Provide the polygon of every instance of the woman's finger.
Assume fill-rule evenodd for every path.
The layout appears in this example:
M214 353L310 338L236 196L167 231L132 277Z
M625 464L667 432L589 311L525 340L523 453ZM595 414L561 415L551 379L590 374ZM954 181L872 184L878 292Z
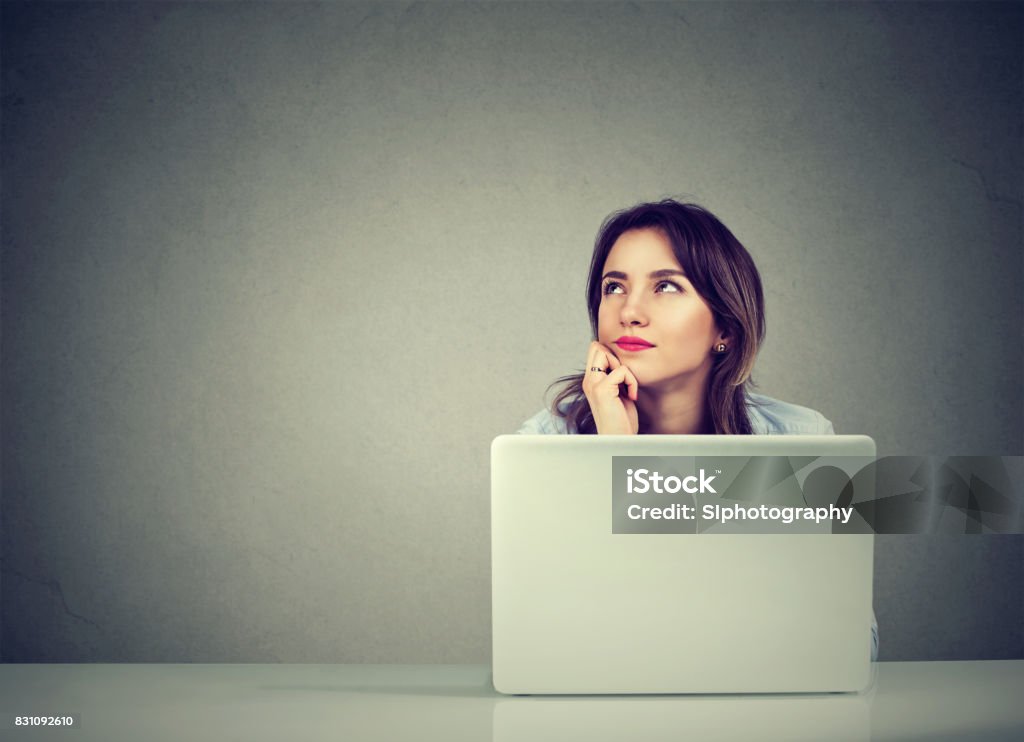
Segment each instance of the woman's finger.
M595 341L591 343L588 354L587 371L589 372L596 368L602 371L606 370L610 365L606 349L600 344Z
M596 343L592 343L588 356L583 380L584 392L589 387L601 382L604 378L608 368L609 364L607 357L600 345Z
M610 348L602 344L598 344L601 349L605 354L608 360L610 366L613 370L617 368L621 365L621 362Z
M639 386L638 381L632 371L623 365L622 367L626 372L624 384L626 382L629 398L635 402L638 398L638 392Z
M620 369L625 369L625 374L619 382L627 384L627 395L632 401L637 401L639 384L635 376L629 368L623 364L607 346L598 344L605 354L613 371Z
M615 393L614 396L619 396L619 386L624 383L628 383L628 379L632 377L632 374L626 366L620 364L618 367L608 372L603 383L610 389L614 389Z

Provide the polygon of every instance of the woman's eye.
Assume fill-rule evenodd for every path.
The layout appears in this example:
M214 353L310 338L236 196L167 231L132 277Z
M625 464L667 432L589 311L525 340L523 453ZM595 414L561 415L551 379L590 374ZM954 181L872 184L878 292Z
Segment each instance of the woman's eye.
M623 289L622 285L614 281L610 281L605 284L603 290L603 294L607 295L612 294L623 293Z
M657 292L681 292L682 290L681 286L671 281L661 281L656 285L655 290Z

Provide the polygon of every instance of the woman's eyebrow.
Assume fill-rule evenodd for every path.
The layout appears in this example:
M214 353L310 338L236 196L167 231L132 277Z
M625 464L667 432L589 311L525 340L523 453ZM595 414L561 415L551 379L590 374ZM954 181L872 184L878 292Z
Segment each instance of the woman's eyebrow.
M649 278L662 278L675 275L686 277L685 271L677 269L669 269L667 268L654 271L649 274ZM605 273L601 280L612 278L624 280L628 280L628 274L618 271L610 271Z

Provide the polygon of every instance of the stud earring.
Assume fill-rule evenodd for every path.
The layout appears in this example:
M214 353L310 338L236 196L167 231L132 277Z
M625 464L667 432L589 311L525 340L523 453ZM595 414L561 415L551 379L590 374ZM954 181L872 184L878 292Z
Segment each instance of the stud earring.
M716 346L716 351L719 353L723 353L726 351L727 347L724 343L721 343Z

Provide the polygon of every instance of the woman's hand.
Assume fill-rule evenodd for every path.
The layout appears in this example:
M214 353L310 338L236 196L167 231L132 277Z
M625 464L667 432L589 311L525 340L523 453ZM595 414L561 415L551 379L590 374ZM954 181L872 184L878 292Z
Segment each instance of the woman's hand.
M588 401L599 434L615 434L634 435L638 433L638 415L636 405L639 385L634 375L614 354L608 347L594 341L590 346L582 384L583 391Z

